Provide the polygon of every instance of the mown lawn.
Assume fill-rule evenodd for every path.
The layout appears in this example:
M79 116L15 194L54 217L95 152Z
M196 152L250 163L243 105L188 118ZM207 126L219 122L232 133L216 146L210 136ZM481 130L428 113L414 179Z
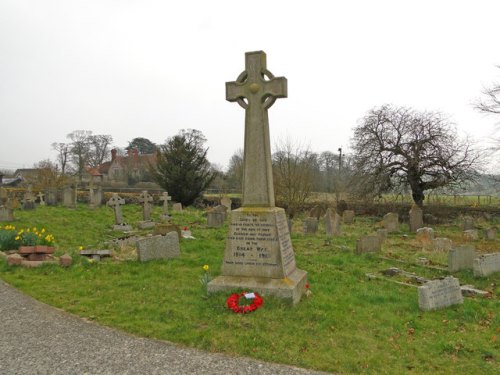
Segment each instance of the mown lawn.
M140 263L132 259L133 247L115 246L116 259L93 263L76 255L79 245L88 248L104 248L104 242L122 235L109 230L113 221L113 211L105 207L93 210L80 205L74 210L57 207L40 207L34 211L16 211L16 227L43 227L55 236L58 256L66 251L75 257L73 265L66 269L56 266L47 266L37 269L10 267L0 259L0 278L39 300L83 317L141 336L167 340L209 351L249 356L268 361L345 374L459 374L495 374L499 372L500 334L498 273L487 278L475 279L469 270L455 274L462 284L472 284L491 293L490 298L466 297L464 304L433 312L419 311L416 288L393 283L387 280L367 278L367 273L380 275L379 271L394 266L430 278L448 275L446 271L417 265L417 258L426 257L436 266L446 265L446 254L421 248L403 223L401 232L389 235L381 254L360 256L353 253L355 241L360 235L373 231L377 226L378 218L356 218L355 224L342 226L343 235L329 240L322 234L307 236L301 235L301 220L295 220L292 238L298 267L308 271L311 295L293 308L273 298L264 297L264 306L250 315L233 314L224 304L229 294L219 294L206 297L199 280L204 273L202 266L207 264L212 277L219 274L227 228L209 229L202 211L190 210L174 214L173 221L181 226L189 226L196 240L181 240L181 257L171 260ZM434 227L437 237L451 237L456 244L462 242L459 222ZM128 205L124 207L124 219L132 224L142 219L138 206ZM479 240L474 243L479 252L499 251L499 239L492 241ZM482 220L477 223L481 228L500 224L497 219L489 222ZM155 207L153 218L159 217L161 208Z

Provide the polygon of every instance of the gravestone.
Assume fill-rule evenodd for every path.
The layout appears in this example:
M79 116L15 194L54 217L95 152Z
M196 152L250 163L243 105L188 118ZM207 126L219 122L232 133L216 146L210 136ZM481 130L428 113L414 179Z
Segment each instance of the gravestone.
M484 238L487 240L494 240L496 239L497 229L494 227L490 227L492 228L485 229L484 232Z
M468 229L470 230L465 230L463 233L463 239L466 241L473 241L478 240L479 236L478 231L477 229Z
M138 257L139 261L143 262L151 260L177 258L180 254L179 236L176 231L170 232L165 235L158 235L137 240L136 245Z
M14 221L15 219L13 214L13 210L9 207L4 205L0 205L0 222L8 221L6 222Z
M94 199L93 203L95 207L99 207L102 205L103 197L103 191L102 186L98 185L94 190L93 195L94 193Z
M57 189L55 188L47 188L45 191L45 200L47 205L49 206L53 206L57 204Z
M414 204L411 208L409 212L409 222L410 232L415 232L420 228L424 227L423 220L423 210L418 206Z
M44 197L45 195L41 192L40 191L37 195L39 199L39 205L41 206L45 206L46 204L45 200L44 202Z
M153 235L165 235L171 232L175 232L177 233L179 238L181 237L181 230L179 226L171 223L156 223L153 231Z
M272 174L271 153L267 110L277 98L287 97L287 79L282 77L275 78L266 68L266 56L263 51L246 53L245 70L234 82L226 82L226 99L231 102L235 101L245 109L245 127L243 181L242 207L232 212L220 276L208 283L207 289L209 293L239 289L258 292L264 295L272 295L286 300L294 304L299 302L306 290L307 273L297 268L286 217L284 209L275 207L275 201Z
M387 229L388 233L397 232L399 231L399 218L397 213L387 213L383 218L383 219L382 223L384 228Z
M95 261L99 261L102 259L100 258L108 257L112 257L113 253L112 250L100 250L89 249L85 250L80 250L80 255L89 258L93 259Z
M433 239L432 244L433 242L433 250L438 251L449 252L452 248L452 240L447 238L440 237L438 238Z
M31 190L31 187L29 187L27 192L24 195L22 202L22 206L23 210L31 210L35 209L35 201L36 199Z
M474 221L472 217L466 216L463 219L463 230L465 231L475 229Z
M352 210L344 210L342 215L344 224L352 224L354 220L355 212Z
M339 236L341 233L341 217L336 212L332 213L332 211L329 207L326 212L324 217L325 223L325 231L327 236L330 237L335 236Z
M498 253L494 253L482 255L475 259L473 263L473 272L475 277L486 277L492 274L500 271L500 253L496 252Z
M225 206L230 213L231 210L232 200L228 197L223 197L221 200L221 205Z
M360 238L356 241L356 246L355 253L358 254L373 252L381 252L381 247L382 241L379 235L373 234L371 235L367 235Z
M318 220L323 216L325 215L326 211L323 207L316 205L311 209L309 213L309 217L314 218L315 218Z
M162 210L162 216L161 214L162 219L170 219L168 208L168 202L173 198L167 194L169 193L164 191L159 199L161 201L163 201Z
M225 217L225 213L223 212L218 212L214 210L211 210L207 212L207 227L212 228L219 228L223 226L224 225Z
M145 190L140 194L139 198L139 202L142 204L143 208L143 221L138 222L137 224L138 228L143 229L153 228L155 223L151 221L151 212L152 208L151 204L153 201L153 197Z
M388 237L388 233L386 229L381 228L377 230L376 233L380 239L381 240L381 244L383 244L387 238Z
M110 199L107 203L107 206L113 208L115 216L115 225L113 226L113 230L128 231L132 229L130 225L125 224L123 220L123 216L121 208L121 205L125 204L125 200L118 195L117 193L113 193L112 197Z
M76 206L76 191L74 187L68 186L63 189L63 206L67 208L75 208Z
M432 228L424 227L423 227L416 230L416 239L421 243L425 245L429 244L433 241L434 237L434 232Z
M318 228L318 219L314 217L309 217L305 219L303 225L304 234L314 234L317 232Z
M0 205L5 204L7 204L6 203L8 199L8 193L6 189L2 187L0 187Z
M91 184L91 186L89 186L89 207L91 208L95 208L94 193L94 188Z
M474 260L477 256L474 246L468 245L462 245L451 249L448 253L448 272L455 272L459 271L463 269L472 269Z
M426 311L441 309L453 305L463 303L463 298L459 282L459 280L451 276L449 276L441 280L434 280L428 281L425 285L418 287L418 302L421 310Z
M182 209L182 204L180 203L174 203L172 207L173 212L182 212L183 208Z

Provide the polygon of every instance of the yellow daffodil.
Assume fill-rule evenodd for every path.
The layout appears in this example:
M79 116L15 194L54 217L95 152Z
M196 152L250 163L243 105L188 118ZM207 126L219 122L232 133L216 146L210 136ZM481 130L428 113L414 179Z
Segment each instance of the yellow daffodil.
M209 270L209 267L206 263L203 267L204 270L207 271Z
M83 250L83 246L79 246L79 250Z
M42 228L41 232L42 234L45 233L46 230L44 229L46 228Z

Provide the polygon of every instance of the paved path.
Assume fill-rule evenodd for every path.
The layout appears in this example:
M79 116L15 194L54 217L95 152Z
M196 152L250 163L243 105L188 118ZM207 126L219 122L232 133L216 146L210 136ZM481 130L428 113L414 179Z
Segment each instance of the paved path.
M140 338L87 321L37 301L21 293L0 280L0 374L55 374L74 375L81 374L191 374L247 374L251 375L262 374L320 374L322 373L287 366L267 363L247 358L208 353L192 349L183 348L169 342Z

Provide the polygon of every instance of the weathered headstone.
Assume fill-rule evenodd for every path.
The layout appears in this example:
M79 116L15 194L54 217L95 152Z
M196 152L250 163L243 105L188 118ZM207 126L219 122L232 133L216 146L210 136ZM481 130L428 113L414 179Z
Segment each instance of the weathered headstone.
M433 250L438 251L449 252L452 248L452 240L447 238L441 237L432 240L433 248Z
M100 261L102 257L111 257L113 254L112 250L100 250L88 249L86 250L80 250L80 255L84 256L88 258L91 258L96 261Z
M74 187L68 186L63 189L63 206L69 208L75 208L76 206L76 191Z
M432 228L424 227L423 227L416 230L416 239L421 243L425 245L429 244L433 241L434 237L434 232Z
M358 254L372 252L380 252L381 250L381 245L383 241L381 239L379 235L373 234L371 235L367 235L362 237L357 240L356 245L355 253Z
M207 212L207 227L212 228L218 228L223 226L224 225L225 213L223 212L218 212L214 210L211 210Z
M15 220L13 213L13 211L10 207L2 205L0 205L0 221L5 221L9 222Z
M178 257L180 253L179 237L177 232L170 232L165 235L158 235L137 240L136 245L138 257L138 260L142 262L158 259L168 259Z
M463 239L466 241L473 241L478 240L479 236L478 231L477 229L468 229L470 230L465 230L463 233Z
M99 207L102 205L103 197L103 191L102 186L98 185L94 190L93 195L94 201L93 199L93 204L95 207Z
M177 232L179 239L181 235L181 230L179 226L171 223L156 223L153 231L153 235L165 235L168 233L173 232Z
M487 240L495 240L496 238L497 233L497 229L494 227L490 227L492 228L485 229L484 232L484 238Z
M138 222L137 224L138 228L143 229L153 228L155 223L151 221L151 212L152 208L151 204L153 201L153 197L145 190L140 194L139 198L139 202L142 204L143 208L143 221Z
M288 300L297 304L306 290L307 273L297 268L284 209L275 207L268 118L267 111L277 98L287 97L286 79L282 77L275 78L266 68L266 56L262 51L246 53L246 68L236 81L226 83L226 100L235 101L246 110L242 207L232 212L223 263L221 269L221 275L210 282L207 289L209 293L239 289L250 290Z
M91 208L95 208L94 193L95 193L94 188L92 185L90 186L89 187L89 207Z
M47 205L49 206L53 206L57 204L57 189L55 188L47 188L45 191L45 200Z
M304 234L314 234L317 232L318 228L318 219L314 217L309 217L305 219L303 224Z
M463 269L472 269L474 260L477 256L474 246L468 245L463 245L455 247L448 252L448 272L455 272L459 271Z
M35 201L36 199L31 190L31 188L30 186L27 192L26 191L23 198L22 205L23 210L31 210L35 209Z
M123 220L123 216L121 208L122 207L120 206L125 204L125 200L118 195L117 193L113 193L112 197L110 199L107 203L107 206L113 208L115 216L115 224L113 227L114 230L121 230L125 231L130 230L132 229L130 225L125 224Z
M397 213L387 213L384 217L382 223L384 227L389 233L394 232L398 232L399 230L399 218Z
M223 197L221 200L221 205L225 206L230 213L231 210L232 200L228 197Z
M180 203L174 203L172 207L172 211L175 212L182 212L183 208L182 209L182 204Z
M472 217L466 216L463 219L463 230L465 231L475 229L474 221Z
M421 310L426 311L441 309L453 305L463 303L463 298L459 282L459 280L451 276L449 276L441 280L434 280L428 281L425 285L418 287L418 302Z
M3 187L0 187L0 205L5 204L7 202L8 198L8 194L7 190Z
M423 220L423 211L419 206L415 205L413 205L410 210L409 213L409 224L410 230L411 232L415 232L420 228L424 227Z
M168 208L168 202L173 198L167 194L169 193L167 192L163 192L160 198L159 197L160 201L163 201L162 212L162 218L165 219L170 219Z
M486 277L496 272L500 272L500 253L496 252L498 253L494 253L482 255L475 259L473 263L473 272L475 277Z
M352 210L344 210L342 215L344 224L352 224L354 220L355 212Z
M380 228L376 230L376 232L381 241L381 244L383 244L387 238L388 237L388 233L386 229Z
M314 218L315 218L318 220L325 215L326 211L324 208L318 205L316 205L311 209L309 213L309 217Z
M329 207L326 212L324 217L325 223L325 227L326 235L329 237L335 236L339 236L341 233L341 218L339 214L335 212L333 212Z

